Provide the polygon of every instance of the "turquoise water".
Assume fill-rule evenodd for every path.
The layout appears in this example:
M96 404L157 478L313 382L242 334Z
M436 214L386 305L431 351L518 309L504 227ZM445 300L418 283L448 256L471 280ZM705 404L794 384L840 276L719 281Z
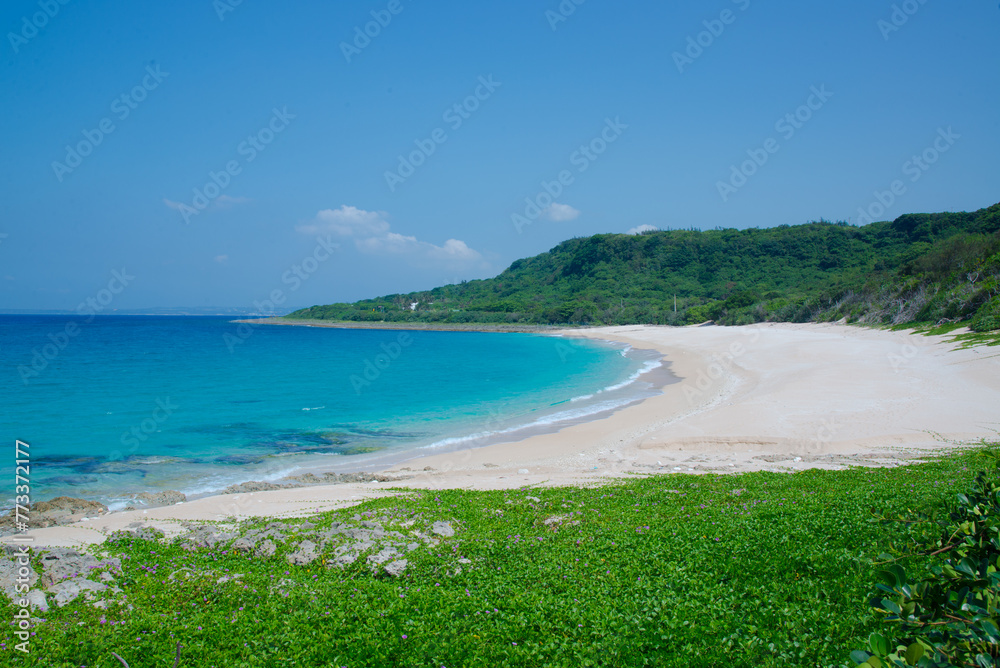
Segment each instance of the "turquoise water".
M32 493L35 500L63 495L97 499L115 505L128 493L174 489L190 494L208 494L240 481L273 479L310 470L358 471L423 454L514 439L540 429L554 429L574 419L622 406L656 392L647 372L661 365L658 359L607 343L525 334L367 330L238 325L223 317L105 317L92 320L51 316L0 316L0 355L4 361L0 397L0 435L13 451L15 438L30 444ZM13 494L12 479L3 497Z

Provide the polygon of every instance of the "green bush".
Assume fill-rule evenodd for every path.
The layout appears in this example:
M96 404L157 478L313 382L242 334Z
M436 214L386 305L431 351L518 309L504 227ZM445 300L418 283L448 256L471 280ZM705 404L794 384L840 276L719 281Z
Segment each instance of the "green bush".
M976 332L985 332L1000 329L1000 295L982 305L969 325L970 329Z
M687 322L690 324L698 324L706 321L719 319L722 314L724 304L720 301L714 301L709 303L689 308L687 311Z
M889 520L900 525L909 542L903 557L881 556L880 561L889 561L892 565L878 573L877 591L870 605L883 615L885 621L898 626L894 633L872 633L869 639L869 651L856 650L850 654L854 662L865 668L879 668L884 665L903 667L942 668L949 667L992 668L1000 654L1000 631L997 620L1000 609L1000 486L994 471L979 473L970 492L957 495L957 504L945 513L933 513ZM923 571L923 575L915 576L898 563L902 558L915 558L912 570Z

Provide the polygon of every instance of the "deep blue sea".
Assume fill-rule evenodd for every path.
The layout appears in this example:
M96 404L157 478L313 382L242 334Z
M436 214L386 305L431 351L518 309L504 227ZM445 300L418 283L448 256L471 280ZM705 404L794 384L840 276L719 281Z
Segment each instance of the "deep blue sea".
M658 358L614 344L531 334L366 330L235 324L230 318L123 316L94 317L0 316L0 357L2 364L0 434L13 462L15 438L30 445L32 497L37 500L63 495L95 499L116 507L131 493L172 489L195 495L217 492L230 484L320 470L366 471L422 454L517 439L533 432L556 429L586 416L612 410L656 393L665 371ZM10 480L3 485L0 504L14 497L13 465Z

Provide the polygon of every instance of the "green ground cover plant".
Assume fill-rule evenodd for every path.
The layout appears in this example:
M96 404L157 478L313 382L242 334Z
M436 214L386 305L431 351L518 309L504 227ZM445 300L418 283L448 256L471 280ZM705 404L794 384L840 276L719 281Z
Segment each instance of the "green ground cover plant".
M984 332L968 331L964 323L946 323L938 325L931 323L911 323L889 328L896 331L905 330L911 330L915 333L927 336L950 336L949 342L956 344L955 349L967 349L979 346L991 347L1000 345L1000 330Z
M918 538L916 526L900 525L890 534L877 519L937 507L966 490L989 459L982 447L903 467L791 473L673 474L613 481L593 487L524 488L506 491L414 491L311 518L321 527L357 513L393 518L386 527L405 527L407 522L449 521L456 532L431 549L414 551L402 576L373 575L363 558L341 569L322 559L302 567L289 564L285 544L268 558L236 554L225 545L190 552L180 543L121 538L99 549L122 560L117 603L102 611L81 599L39 615L28 656L14 651L13 626L0 633L0 665L54 668L119 666L115 652L132 667L173 665L178 640L183 644L180 667L379 666L839 666L886 623L866 605L890 537L897 542ZM3 600L1 611L10 621L16 609Z

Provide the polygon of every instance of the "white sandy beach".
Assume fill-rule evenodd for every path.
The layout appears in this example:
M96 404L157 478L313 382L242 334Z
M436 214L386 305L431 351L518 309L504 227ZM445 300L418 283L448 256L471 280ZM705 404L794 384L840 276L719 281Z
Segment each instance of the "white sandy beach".
M208 497L173 506L109 514L71 525L33 531L35 545L70 545L99 542L110 532L140 520L174 534L183 520L223 520L257 515L280 517L309 515L389 493L387 487L492 489L536 485L586 484L609 477L657 472L731 472L766 469L788 471L856 465L892 465L965 443L1000 440L1000 349L991 346L959 351L945 338L838 325L765 324L749 327L687 327L622 326L573 331L564 334L617 341L662 352L681 382L664 387L664 393L605 417L515 442L413 459L387 472L414 477L400 483L344 484Z

